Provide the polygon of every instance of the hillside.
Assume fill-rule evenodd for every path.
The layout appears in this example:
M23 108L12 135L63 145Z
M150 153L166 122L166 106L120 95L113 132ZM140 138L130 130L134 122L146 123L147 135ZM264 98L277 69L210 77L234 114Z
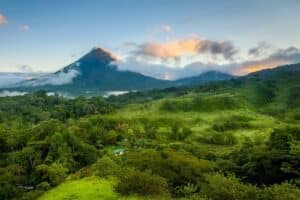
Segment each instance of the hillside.
M244 77L202 85L137 92L107 98L95 97L88 99L81 97L69 100L59 96L48 96L42 91L21 96L0 98L0 185L0 199L82 199L86 198L101 199L186 199L220 200L222 199L247 200L284 199L297 200L300 194L299 185L300 104L299 91L299 65L292 65L271 70L260 72Z
M202 84L212 82L222 81L227 80L234 78L232 75L216 71L208 71L198 75L190 77L177 80L173 81L174 82L174 86L193 85Z

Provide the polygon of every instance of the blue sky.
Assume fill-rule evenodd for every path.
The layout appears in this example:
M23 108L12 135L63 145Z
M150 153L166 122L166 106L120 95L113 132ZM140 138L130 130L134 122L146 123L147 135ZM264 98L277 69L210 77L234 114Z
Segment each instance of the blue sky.
M253 0L249 1L237 0L228 0L224 1L214 0L155 0L60 0L0 0L0 71L18 71L26 69L37 71L54 71L68 64L81 56L95 46L100 46L110 50L123 59L149 65L164 65L173 67L184 66L199 62L206 65L210 64L221 65L233 65L263 61L288 48L295 47L293 53L297 53L300 46L300 0ZM196 39L197 44L220 45L223 49L224 41L228 41L237 52L229 59L224 57L223 50L215 57L213 50L209 49L193 52L182 48L182 44L191 38ZM162 58L160 54L151 52L153 45L148 48L151 43L155 43L155 50L178 47L178 52L174 54L168 51ZM258 47L262 52L256 57L248 55L249 49ZM285 60L281 63L294 62L298 59ZM176 62L180 56L180 63Z

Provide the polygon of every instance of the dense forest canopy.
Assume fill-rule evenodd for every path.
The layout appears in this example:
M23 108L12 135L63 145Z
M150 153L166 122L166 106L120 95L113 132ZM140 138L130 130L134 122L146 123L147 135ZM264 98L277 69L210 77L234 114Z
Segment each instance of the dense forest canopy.
M297 200L300 196L300 84L300 75L297 71L271 74L262 77L257 75L204 85L135 92L120 96L67 99L58 95L50 96L44 91L37 91L21 96L0 98L0 199L51 199L51 195L66 195L60 199L81 199L67 192L68 183L93 191L88 195L100 195L104 188L108 199L177 199L248 200L283 199ZM65 188L61 192L60 187Z

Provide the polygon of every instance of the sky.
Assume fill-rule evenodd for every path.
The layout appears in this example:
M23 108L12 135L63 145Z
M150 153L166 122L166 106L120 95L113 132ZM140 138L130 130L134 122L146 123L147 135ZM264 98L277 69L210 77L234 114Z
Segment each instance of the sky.
M270 68L280 65L300 62L300 13L300 0L294 0L229 0L223 1L213 0L93 0L0 0L0 72L50 72L55 71L75 61L94 47L101 47L110 51L119 58L118 63L120 69L133 70L160 78L171 79L179 78L183 74L187 76L206 70L218 70L240 75L266 68Z

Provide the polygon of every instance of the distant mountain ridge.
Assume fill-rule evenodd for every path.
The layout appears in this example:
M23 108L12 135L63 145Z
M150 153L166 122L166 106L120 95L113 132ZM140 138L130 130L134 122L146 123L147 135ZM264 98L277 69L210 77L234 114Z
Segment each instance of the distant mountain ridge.
M60 92L79 93L98 91L127 91L138 90L157 89L169 87L197 84L231 79L233 76L221 72L213 71L208 71L196 76L186 78L172 81L159 79L141 74L136 72L130 71L119 70L115 62L117 61L116 57L109 52L101 48L94 48L88 53L71 64L51 74L47 74L39 77L35 77L29 80L26 80L14 86L14 88L22 89L26 88L29 90L43 89L56 92L56 91Z
M94 48L88 53L71 64L54 73L46 74L42 74L39 76L32 76L32 78L27 77L24 81L14 84L8 88L11 90L15 89L25 91L36 90L41 89L53 92L57 92L77 94L94 93L95 95L100 94L101 91L130 91L139 90L158 89L170 87L189 86L189 85L202 84L212 82L229 80L236 77L229 74L217 71L207 71L195 76L174 80L163 80L152 77L133 71L119 70L116 63L117 59L112 53L101 48ZM300 64L294 64L263 70L246 75L245 78L258 77L265 77L280 73L292 73L300 71Z
M229 74L213 70L209 71L207 71L195 76L179 79L172 82L176 83L174 84L179 86L182 85L189 85L205 83L211 82L228 80L232 78L234 78L235 77Z
M300 73L300 63L296 63L296 64L285 65L276 67L275 68L267 69L262 70L251 73L246 75L245 77L251 78L252 77L267 77L277 75L281 73L289 74L290 73Z

